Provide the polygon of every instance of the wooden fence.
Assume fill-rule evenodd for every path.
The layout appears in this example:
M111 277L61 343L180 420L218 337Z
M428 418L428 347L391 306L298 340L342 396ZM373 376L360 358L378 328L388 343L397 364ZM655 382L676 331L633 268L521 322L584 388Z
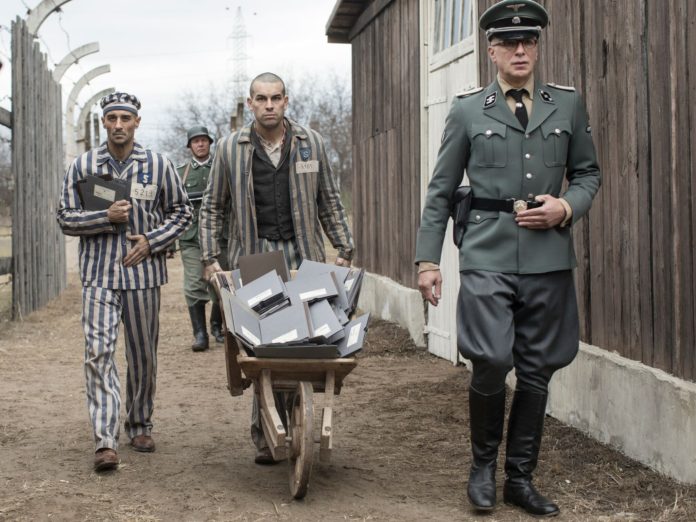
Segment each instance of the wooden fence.
M575 86L583 95L589 112L604 183L588 217L573 229L579 261L577 276L583 340L692 381L696 380L696 146L696 23L696 3L692 0L582 0L542 1L550 13L551 24L542 37L540 52L540 76L545 80ZM482 84L492 80L495 74L484 51L479 54ZM491 0L479 0L480 10L492 4Z
M375 12L372 18L363 15L356 25L360 31L352 40L353 100L353 210L357 263L371 272L386 275L402 284L415 288L416 278L413 260L416 233L420 220L420 129L419 0L402 0L391 2L381 0L365 13Z
M66 265L64 240L56 221L56 212L63 172L62 111L61 87L54 80L47 66L46 59L29 33L25 21L19 18L12 24L12 167L15 183L12 211L13 287L13 317L17 319L43 306L64 289L66 282Z

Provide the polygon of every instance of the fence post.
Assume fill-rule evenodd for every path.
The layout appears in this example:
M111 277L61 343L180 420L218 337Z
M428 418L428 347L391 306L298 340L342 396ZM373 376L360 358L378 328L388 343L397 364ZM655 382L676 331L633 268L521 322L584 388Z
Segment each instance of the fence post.
M111 87L100 91L90 98L84 105L81 110L77 121L78 131L77 143L83 145L83 150L80 152L85 152L91 148L91 142L86 138L88 129L91 123L91 119L89 115L92 108L100 99L109 94L115 92L115 88Z
M93 42L81 46L69 52L56 66L53 73L53 77L56 82L60 83L64 74L70 66L76 63L85 56L99 51L99 46L98 42Z
M40 4L29 12L26 21L28 32L33 36L37 35L38 30L46 18L55 11L62 5L71 0L43 0Z
M13 318L17 319L45 305L51 299L59 295L66 285L65 242L55 219L63 169L62 106L61 87L53 78L44 55L33 38L44 19L61 5L69 0L45 0L29 16L30 24L18 17L12 25L12 111L11 115L12 133L12 169L15 187L12 205L12 272Z
M110 65L102 65L89 71L77 81L70 92L66 103L65 118L65 138L66 144L65 165L69 164L77 155L77 143L75 133L74 112L78 97L82 89L93 79L103 74L110 72Z

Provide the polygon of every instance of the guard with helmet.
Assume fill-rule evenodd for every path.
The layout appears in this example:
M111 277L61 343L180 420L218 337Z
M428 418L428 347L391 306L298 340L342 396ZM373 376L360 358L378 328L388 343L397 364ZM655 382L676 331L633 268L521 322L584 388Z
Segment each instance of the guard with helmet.
M189 161L176 168L194 209L192 226L178 239L184 271L184 293L191 320L194 339L191 347L193 351L203 351L209 348L209 344L205 308L208 301L213 300L210 317L211 333L218 343L224 342L221 311L215 295L208 287L208 283L203 277L203 269L199 239L198 224L199 214L203 193L207 187L212 161L210 149L215 139L205 126L194 126L187 130L187 146L193 155Z

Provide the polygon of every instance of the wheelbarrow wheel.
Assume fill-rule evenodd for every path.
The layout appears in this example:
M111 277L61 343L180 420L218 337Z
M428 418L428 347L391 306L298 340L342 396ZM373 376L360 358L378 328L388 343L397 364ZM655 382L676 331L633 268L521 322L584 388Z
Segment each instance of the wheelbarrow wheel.
M305 382L300 382L292 402L290 426L291 441L289 455L289 480L291 493L295 499L301 499L306 495L312 466L314 449L313 426L313 389L311 383Z

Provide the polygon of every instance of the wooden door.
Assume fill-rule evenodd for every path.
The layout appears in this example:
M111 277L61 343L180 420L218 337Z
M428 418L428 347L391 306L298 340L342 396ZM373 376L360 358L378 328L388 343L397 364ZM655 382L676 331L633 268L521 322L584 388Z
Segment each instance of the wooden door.
M422 0L421 5L422 27L424 31L422 48L424 53L422 74L426 75L422 91L424 114L423 118L427 131L423 138L422 155L425 159L421 176L421 203L425 201L427 186L434 168L447 114L454 96L458 93L476 87L478 80L476 24L476 3L469 0ZM452 225L450 220L441 259L441 269L443 280L442 298L438 307L429 306L426 331L428 335L428 348L431 353L455 363L459 361L456 343L456 303L459 286L458 253L452 241Z

